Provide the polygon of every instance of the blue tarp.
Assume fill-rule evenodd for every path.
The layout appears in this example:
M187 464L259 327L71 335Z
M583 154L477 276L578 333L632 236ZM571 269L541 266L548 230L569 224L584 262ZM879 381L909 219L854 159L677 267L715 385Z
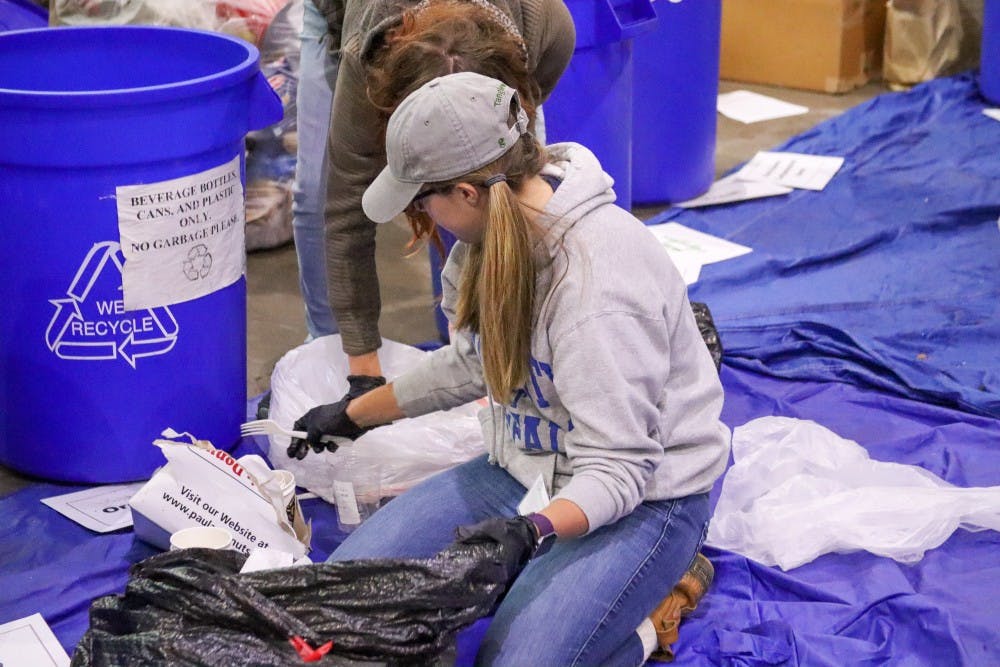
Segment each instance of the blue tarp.
M759 564L732 553L709 549L705 551L716 567L716 584L697 612L683 623L676 665L920 665L979 666L1000 664L1000 607L995 602L1000 593L1000 533L959 531L913 566L865 553L829 554L787 572ZM770 414L813 420L865 447L874 459L918 465L959 486L1000 486L997 444L1000 440L1000 421L842 383L786 380L723 367L726 401L723 418L731 426ZM712 493L717 499L721 482Z
M846 157L842 168L823 192L798 190L786 196L706 209L670 209L650 223L672 221L754 248L751 254L703 267L699 282L690 289L692 299L709 303L721 334L729 365L793 379L846 381L985 415L1000 415L1000 125L981 112L989 105L980 97L972 74L932 81L910 91L881 95L788 141L776 150Z
M683 623L676 664L795 665L899 664L914 665L1000 665L1000 607L992 603L1000 593L1000 532L969 533L960 530L940 548L931 551L916 565L908 566L864 553L828 555L789 572L763 566L732 553L707 550L716 567L716 582L697 612ZM919 465L955 484L965 486L1000 485L996 448L1000 435L999 421L840 383L785 380L722 367L727 399L723 419L733 427L758 417L775 414L818 421L840 435L863 444L874 458ZM36 484L0 501L4 523L0 527L0 623L40 611L69 653L87 628L87 611L92 598L123 591L129 565L156 552L127 531L97 536L37 502L42 498L81 489L75 486ZM304 515L314 523L313 560L322 560L341 541L332 507L313 499L303 504ZM460 637L457 664L469 664L486 623L482 621ZM258 453L256 442L247 440L236 453Z
M700 211L669 211L661 217L754 247L750 255L705 267L691 297L710 304L727 353L721 376L727 392L723 420L733 428L760 416L779 415L813 420L867 448L874 459L918 465L959 486L1000 486L999 353L1000 252L1000 124L985 117L971 76L934 81L907 93L881 96L786 143L784 150L846 156L845 166L827 189ZM676 665L1000 665L1000 533L959 531L913 566L864 553L830 554L786 573L731 553L708 550L716 568L716 583L696 613L682 624ZM85 631L91 598L123 590L128 565L154 552L127 532L97 536L42 505L37 500L81 488L39 483L0 501L0 623L40 611L68 651ZM307 501L302 509L314 526L314 559L323 559L341 540L332 508L319 501ZM485 624L481 622L459 638L458 664L468 664ZM246 440L237 454L254 452L258 444Z

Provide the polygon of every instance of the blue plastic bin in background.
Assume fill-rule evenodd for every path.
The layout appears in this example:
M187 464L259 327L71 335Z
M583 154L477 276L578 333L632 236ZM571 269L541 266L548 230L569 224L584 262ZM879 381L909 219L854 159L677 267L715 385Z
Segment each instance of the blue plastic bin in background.
M0 0L0 33L9 31L48 27L48 14L45 9L29 0Z
M628 210L631 206L633 90L632 40L656 27L657 19L652 0L565 0L576 27L576 48L571 62L544 107L548 143L575 141L591 149L614 180L618 205Z
M185 431L227 450L237 442L246 404L246 284L243 275L227 286L202 283L209 292L175 304L171 300L182 281L209 280L213 259L198 251L170 272L170 278L141 285L163 289L168 303L146 309L124 311L122 271L124 264L116 188L157 184L182 178L193 184L209 170L238 161L242 181L245 133L280 120L282 105L259 70L259 51L240 39L208 32L152 26L31 29L0 34L0 205L4 237L0 245L0 368L0 463L40 478L91 483L122 482L147 478L165 459L152 442L166 426ZM220 232L210 225L242 230L242 189L204 184L199 193L211 192L232 206L225 219L176 220L207 236ZM179 205L166 199L148 207L148 229L156 231ZM160 245L177 246L181 238L174 234ZM227 258L244 262L242 246Z
M1000 0L986 0L984 7L983 29L981 43L980 89L983 95L994 104L1000 105Z
M660 22L656 31L636 38L633 43L634 78L632 144L632 198L635 203L677 202L696 197L707 191L715 178L715 153L722 0L658 0L654 5Z

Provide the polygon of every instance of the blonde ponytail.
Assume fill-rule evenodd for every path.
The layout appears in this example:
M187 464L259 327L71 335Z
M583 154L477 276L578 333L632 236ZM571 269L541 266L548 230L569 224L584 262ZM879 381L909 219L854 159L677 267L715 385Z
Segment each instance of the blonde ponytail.
M486 228L482 246L482 256L478 289L479 313L479 330L482 340L482 354L485 379L499 401L508 402L516 389L528 380L536 270L532 256L531 225L508 183L502 180L490 187L487 203Z
M494 162L473 173L436 186L447 186L462 182L480 183L486 192L485 228L482 242L469 245L458 287L455 327L479 334L484 374L487 386L498 401L509 402L515 391L528 380L535 293L536 268L533 248L540 232L525 213L524 207L515 193L526 181L540 172L546 158L544 150L530 135L524 135L510 151Z

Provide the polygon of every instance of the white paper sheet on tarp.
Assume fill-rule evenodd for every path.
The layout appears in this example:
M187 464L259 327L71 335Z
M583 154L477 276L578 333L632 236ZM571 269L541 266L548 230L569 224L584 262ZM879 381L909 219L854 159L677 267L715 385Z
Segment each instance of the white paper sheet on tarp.
M983 110L983 114L994 120L1000 121L1000 108L989 108Z
M737 257L753 251L751 248L692 229L675 222L663 223L646 227L664 247L683 276L686 272L690 276L693 268ZM693 277L697 280L697 272ZM689 282L685 279L687 285L694 281Z
M786 570L808 563L823 554L864 550L908 564L920 560L926 551L940 545L959 527L969 530L1000 529L1000 487L957 488L918 466L872 460L865 449L812 421L780 417L762 417L735 429L732 440L733 466L727 471L707 536L707 544L733 551L766 565L776 565Z
M69 667L70 659L41 615L36 614L0 625L0 667Z
M717 102L717 111L727 117L746 124L804 114L810 111L807 107L791 103L747 90L739 90L718 95Z
M239 157L225 164L193 175L161 182L116 187L120 245L126 261L121 274L125 310L159 307L196 299L235 283L245 272L245 207Z
M735 173L714 182L706 193L696 198L676 203L675 206L686 208L694 208L731 203L786 194L792 192L793 188L762 181L751 181L740 179Z
M133 523L128 501L146 482L128 484L99 486L81 491L42 499L41 502L68 518L93 531L103 533L130 527Z
M368 431L353 444L334 452L309 452L303 460L289 458L286 450L291 440L286 436L274 435L269 438L269 458L274 465L293 472L298 486L305 488L332 503L336 501L335 473L346 468L351 449L362 466L380 462L382 496L395 496L428 477L486 452L482 431L477 415L481 406L473 402L453 409L397 421ZM349 388L346 380L349 370L340 335L322 336L288 352L277 363L271 378L271 398L269 417L288 428L313 406L339 401ZM384 376L390 381L421 361L430 353L391 340L383 340L379 355Z
M843 164L844 157L824 156L787 152L760 151L736 173L737 178L744 180L766 182L787 187L819 191L824 189Z

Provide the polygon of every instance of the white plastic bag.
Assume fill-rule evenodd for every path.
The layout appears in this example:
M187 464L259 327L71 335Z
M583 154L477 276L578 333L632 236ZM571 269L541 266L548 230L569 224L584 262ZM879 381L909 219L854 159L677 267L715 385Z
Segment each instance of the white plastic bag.
M909 564L921 559L926 550L939 546L958 528L1000 530L1000 487L958 488L916 466L874 461L862 447L811 421L779 417L763 417L733 430L734 464L726 474L718 503L710 525L707 544L736 552L767 565L777 565L787 571L827 553L863 550Z
M286 456L290 438L283 436L270 436L269 456L274 466L294 472L298 484L330 502L335 502L334 471L345 466L349 446L362 466L366 459L376 462L381 472L381 489L383 497L396 495L436 473L464 462L486 451L474 402L445 412L438 412L376 428L334 453L310 451L302 461ZM269 417L289 428L307 411L314 406L339 401L347 391L348 366L339 334L319 338L290 351L277 363L272 375ZM429 353L396 342L384 340L379 352L380 363L387 379L391 381Z

